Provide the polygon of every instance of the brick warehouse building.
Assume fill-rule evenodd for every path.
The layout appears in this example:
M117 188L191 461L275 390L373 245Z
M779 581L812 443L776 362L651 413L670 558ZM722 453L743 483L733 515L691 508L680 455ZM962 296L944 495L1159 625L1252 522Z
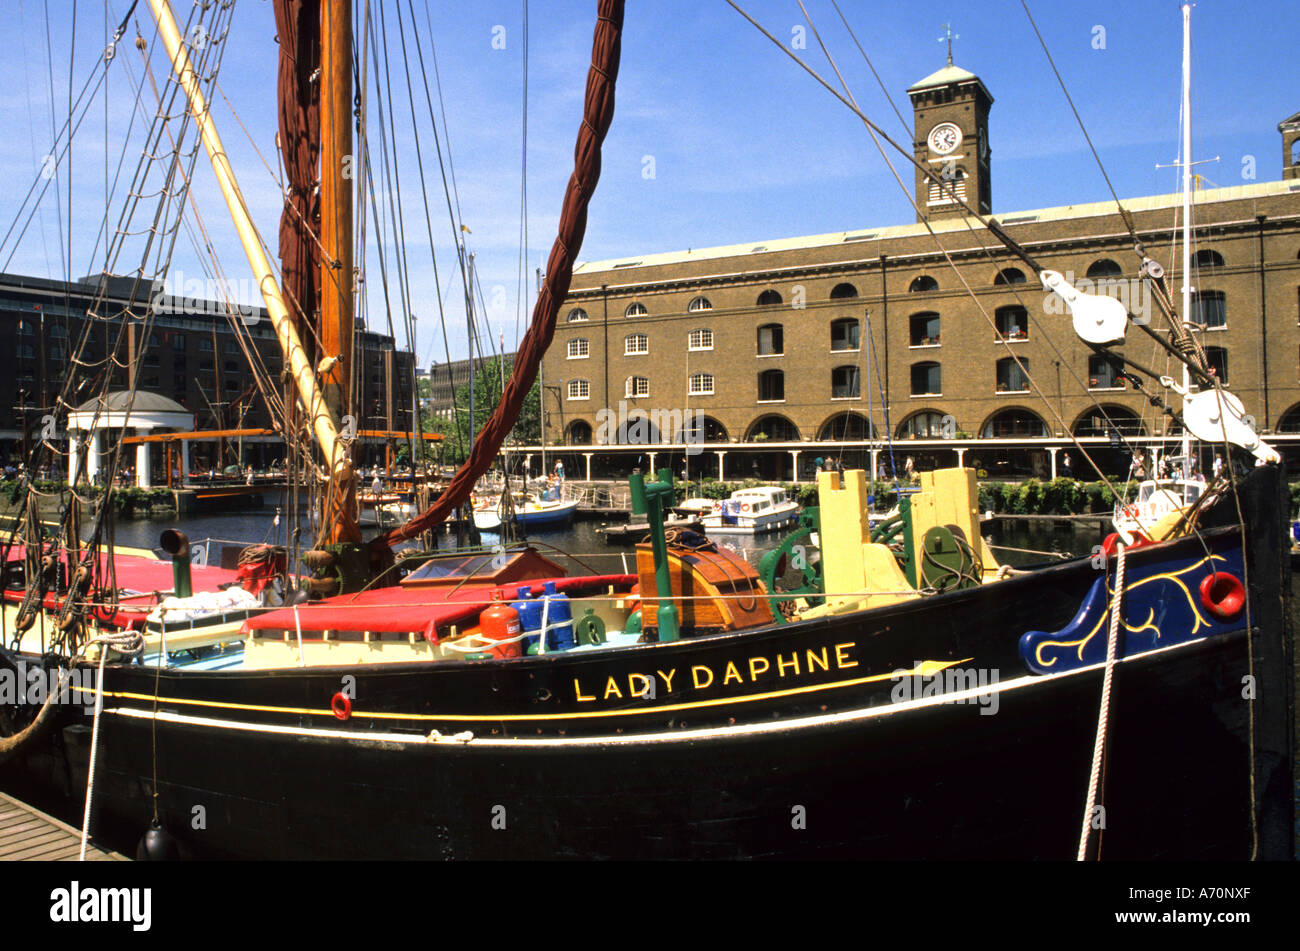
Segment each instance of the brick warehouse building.
M915 455L918 467L971 464L997 475L1054 475L1074 433L1117 475L1126 470L1129 444L1158 444L1177 430L1073 334L1068 317L1018 258L917 173L918 223L579 264L543 372L557 392L547 395L547 442L571 446L575 473L621 474L637 449L596 450L594 443L647 442L659 445L653 464L721 477L809 478L818 455L834 454L850 466L878 463L882 452L867 442L888 434L902 441L894 455ZM1214 366L1293 465L1300 460L1300 253L1300 117L1299 113L1283 122L1283 180L1194 192L1193 320ZM1140 280L1132 241L1113 201L999 214L1009 234L1046 267L1093 282L1163 325ZM914 106L916 158L953 180L955 190L983 212L992 209L988 120L992 98L978 77L951 64L908 89ZM1181 196L1163 195L1124 200L1149 255L1165 266L1169 290L1179 304L1181 249L1172 241L1181 223ZM707 442L689 461L664 445L681 437L654 427L613 427L638 409L673 429L677 407ZM1159 373L1180 374L1143 334L1130 330L1123 353ZM957 268L950 268L921 218L927 219ZM1025 363L1038 393L1010 358L1012 351ZM1156 380L1144 380L1146 390L1166 396Z
M0 334L12 345L0 350L0 461L21 462L25 425L28 438L39 434L41 416L49 412L66 375L76 373L85 383L69 400L76 406L99 394L106 345L114 339L126 310L142 315L150 297L146 289L137 291L132 305L132 278L110 277L80 368L71 363L72 354L94 302L100 281L98 276L72 283L0 273ZM215 301L181 302L164 296L164 311L153 316L150 334L137 340L141 392L154 393L176 402L194 414L198 430L271 428L272 422L221 303ZM410 352L395 351L392 337L363 330L356 333L362 411L358 429L386 430L390 375L395 429L409 430L412 416L414 364ZM278 376L284 362L270 322L263 308L247 308L246 322L253 344L271 375ZM244 462L259 467L284 459L284 441L278 436L254 436L243 439ZM215 443L195 443L193 461L195 469L216 465ZM382 445L363 446L362 460L382 457ZM126 370L116 370L114 388L125 386Z

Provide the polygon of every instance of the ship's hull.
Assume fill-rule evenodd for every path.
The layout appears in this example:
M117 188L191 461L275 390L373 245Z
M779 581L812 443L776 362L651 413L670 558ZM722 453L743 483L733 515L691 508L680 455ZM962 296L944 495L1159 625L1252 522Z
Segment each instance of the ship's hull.
M1100 707L1106 629L1096 625L1073 661L1072 625L1084 624L1102 572L1085 558L985 586L838 617L663 643L496 661L212 672L108 666L94 789L97 821L143 832L153 811L154 776L162 822L195 855L281 858L654 858L787 857L1072 859L1078 847ZM1091 844L1105 858L1245 858L1289 855L1291 799L1289 648L1279 610L1286 581L1282 524L1272 526L1248 498L1245 510L1253 530L1244 554L1239 529L1226 525L1205 536L1134 550L1126 555L1126 625L1106 729L1107 755ZM74 802L85 788L90 719L78 705L21 764ZM1192 581L1210 567L1241 567L1250 567L1251 613L1214 621L1196 604ZM1061 672L1031 674L1026 650L1033 659ZM1188 609L1201 621L1177 620Z
M714 733L666 728L657 738L432 742L400 732L368 737L337 728L251 732L233 720L174 717L157 722L159 790L165 824L197 855L270 858L411 859L841 857L881 859L1072 859L1078 847L1102 675L1093 671L1006 692L995 715L983 716L978 705L934 704L877 715L815 716ZM1113 734L1103 796L1103 857L1110 859L1246 859L1251 844L1246 705L1210 701L1210 677L1239 681L1247 673L1244 634L1124 664L1111 718ZM97 813L111 812L143 833L151 817L152 720L138 715L105 717L96 787ZM1152 697L1200 697L1198 702L1152 703Z

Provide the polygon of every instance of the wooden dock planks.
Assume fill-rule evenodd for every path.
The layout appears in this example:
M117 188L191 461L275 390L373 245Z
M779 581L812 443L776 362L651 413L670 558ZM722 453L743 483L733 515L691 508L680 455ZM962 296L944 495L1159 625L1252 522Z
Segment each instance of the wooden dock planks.
M80 853L80 831L5 794L0 792L0 861L76 861ZM100 848L92 841L87 845L86 861L127 861L126 856Z

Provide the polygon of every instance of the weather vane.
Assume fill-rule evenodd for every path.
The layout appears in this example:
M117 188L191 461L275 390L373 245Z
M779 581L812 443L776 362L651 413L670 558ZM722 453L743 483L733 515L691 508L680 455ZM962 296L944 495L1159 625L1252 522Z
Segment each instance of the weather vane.
M942 24L945 31L945 36L939 38L938 41L947 43L947 66L953 66L952 49L952 39L960 39L960 36L952 33L950 24Z

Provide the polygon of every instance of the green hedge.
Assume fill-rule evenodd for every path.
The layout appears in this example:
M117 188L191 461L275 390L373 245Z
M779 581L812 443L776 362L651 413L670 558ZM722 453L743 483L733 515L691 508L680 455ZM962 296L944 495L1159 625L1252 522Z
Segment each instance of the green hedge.
M1044 515L1089 514L1104 514L1112 511L1116 500L1110 488L1103 482L1085 482L1064 478L1045 482L1033 478L1022 483L984 482L979 486L979 506L982 511L992 511L999 514L1040 514ZM1131 498L1135 495L1138 482L1116 485Z

